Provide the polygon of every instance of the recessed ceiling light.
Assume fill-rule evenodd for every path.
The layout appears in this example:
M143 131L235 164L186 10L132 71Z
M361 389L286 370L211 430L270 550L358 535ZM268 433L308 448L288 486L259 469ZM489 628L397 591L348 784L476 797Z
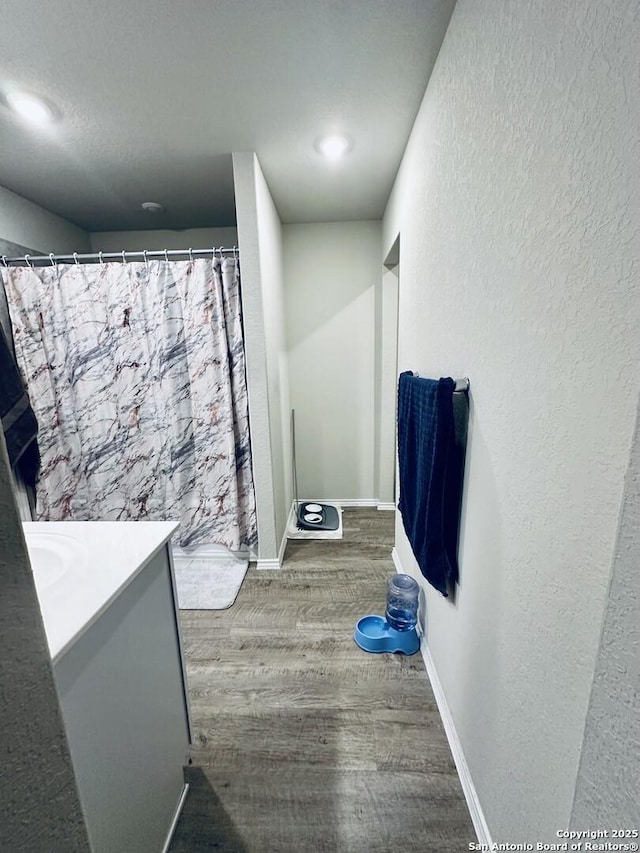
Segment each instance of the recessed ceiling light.
M41 125L50 123L54 118L54 113L50 106L40 98L34 95L24 92L15 91L6 94L6 100L11 109L28 121L35 124Z
M162 204L155 202L150 201L142 203L141 208L145 211L152 214L163 213L165 209Z
M332 134L323 137L318 140L316 144L317 150L327 159L334 161L339 159L347 153L351 149L352 145L351 141L347 136L340 134Z

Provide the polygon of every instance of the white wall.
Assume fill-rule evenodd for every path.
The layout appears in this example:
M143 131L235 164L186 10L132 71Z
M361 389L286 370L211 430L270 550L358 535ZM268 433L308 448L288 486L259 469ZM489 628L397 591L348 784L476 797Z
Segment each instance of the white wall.
M623 0L569 0L563 3L459 0L405 153L384 220L384 246L387 250L400 232L399 367L427 376L468 375L471 381L471 413L460 550L461 584L455 605L426 586L427 640L491 831L496 841L549 841L569 823L639 391L640 303L637 290L639 214L637 63L640 22L636 4ZM400 523L396 542L403 565L417 571Z
M571 822L572 830L590 826L631 829L640 828L640 715L637 704L640 681L640 584L638 574L640 563L640 407L627 477L610 589L586 725ZM611 839L627 843L634 839Z
M386 266L376 286L375 331L375 412L374 435L374 492L377 502L391 508L395 500L396 443L395 437L396 427L398 308L399 269L397 262L389 264L385 261Z
M256 495L260 561L276 561L284 541L287 516L291 502L288 429L289 397L284 329L284 314L282 290L282 237L280 220L256 156L251 151L233 154L233 160L239 245L241 254L244 324L253 465Z
M0 240L28 247L42 254L90 251L89 235L78 227L14 193L0 186Z
M283 271L283 240L280 220L259 164L256 157L256 194L262 291L262 303L265 329L266 357L273 480L273 500L275 519L276 541L279 546L284 535L292 497L291 481L289 412L290 408L289 381L286 344Z
M382 277L381 225L379 221L284 225L285 308L286 312L291 406L295 409L298 492L300 498L374 500L374 472L375 290Z
M224 228L202 228L178 230L154 230L132 231L95 232L90 234L92 251L115 252L124 250L129 251L178 249L220 247L231 248L237 244L237 230L234 226Z

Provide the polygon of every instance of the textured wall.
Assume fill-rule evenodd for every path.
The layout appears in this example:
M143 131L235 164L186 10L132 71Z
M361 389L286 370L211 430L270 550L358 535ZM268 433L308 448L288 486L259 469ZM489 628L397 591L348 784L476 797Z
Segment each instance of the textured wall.
M271 560L276 558L284 534L290 491L288 487L286 433L288 426L284 413L288 407L288 386L283 325L282 290L281 230L279 218L255 154L247 151L233 154L233 160L239 244L242 255L243 306L251 434L260 559Z
M374 436L375 440L374 489L375 498L382 503L393 504L395 499L396 441L395 443L396 423L397 347L398 331L398 267L385 269L376 286L375 331L375 423Z
M276 544L280 547L284 535L292 498L290 452L290 418L289 384L285 330L283 264L283 241L280 219L258 161L256 160L255 178L263 311L266 349L267 384L271 451Z
M29 246L44 254L55 253L90 251L90 244L88 235L78 227L14 193L0 186L0 238L17 244Z
M554 832L569 822L606 597L640 381L640 302L637 291L640 188L638 176L638 4L629 0L568 0L562 3L459 0L414 127L385 216L385 251L401 232L399 364L428 376L467 374L471 380L471 412L460 552L462 585L455 605L426 589L427 638L489 826L496 841L554 841ZM414 565L400 525L396 544L405 565Z
M2 650L0 657L1 710L0 731L0 849L4 851L49 851L55 853L90 851L82 817L55 687L49 653L32 575L11 491L4 439L0 433L0 643Z
M230 248L237 244L237 230L234 226L222 228L200 228L176 230L151 230L96 232L89 234L92 251L112 252L125 250L129 251L174 249L205 248L212 246Z
M640 713L638 707L640 686L640 530L640 407L629 467L625 483L625 492L608 601L588 713L571 822L571 829L587 829L593 827L632 829L640 827Z
M291 404L296 413L296 444L298 491L301 498L332 499L374 499L374 379L375 289L382 276L380 244L382 226L378 221L284 225L285 306L286 310Z

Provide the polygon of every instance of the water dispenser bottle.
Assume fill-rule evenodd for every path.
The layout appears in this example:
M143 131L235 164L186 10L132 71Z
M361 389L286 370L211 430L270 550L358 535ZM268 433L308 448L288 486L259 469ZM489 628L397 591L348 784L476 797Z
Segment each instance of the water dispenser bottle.
M397 574L388 580L387 587L386 619L390 626L398 631L409 631L416 627L419 595L419 586L415 579L406 574Z

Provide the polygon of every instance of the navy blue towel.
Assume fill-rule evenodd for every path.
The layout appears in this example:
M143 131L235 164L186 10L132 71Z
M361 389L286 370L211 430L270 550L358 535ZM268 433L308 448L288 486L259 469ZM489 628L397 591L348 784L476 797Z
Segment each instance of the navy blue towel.
M35 485L40 464L40 458L37 440L38 424L22 382L13 354L5 338L4 333L0 327L0 414L10 463L25 484L31 486Z
M461 458L454 419L453 393L456 385L452 378L433 380L416 377L410 371L400 374L398 393L398 446L400 489L399 507L406 533L421 571L427 581L445 596L454 591L458 578L457 552L464 450Z

